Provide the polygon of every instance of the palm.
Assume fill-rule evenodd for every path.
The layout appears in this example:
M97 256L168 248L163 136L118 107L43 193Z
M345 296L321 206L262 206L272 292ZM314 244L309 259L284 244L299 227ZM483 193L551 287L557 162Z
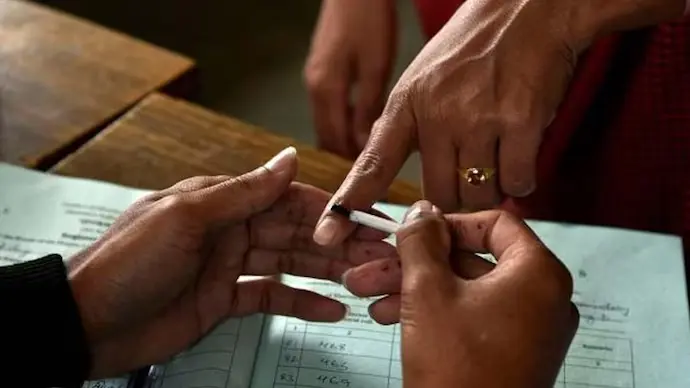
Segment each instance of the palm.
M141 244L140 240L123 242L130 245L123 250L137 251L138 255L158 255L144 269L139 266L134 271L142 284L139 306L146 306L149 311L138 311L140 325L123 331L98 345L97 354L102 354L109 359L98 363L125 372L134 366L159 362L187 348L219 323L228 318L248 315L261 311L302 316L315 320L331 320L340 318L333 307L334 302L320 296L290 289L268 279L236 283L241 275L267 276L288 273L337 281L348 268L379 258L394 255L394 250L385 243L379 241L383 236L376 232L362 230L341 246L333 248L325 248L313 243L313 229L328 198L326 194L313 188L295 184L271 208L245 220L207 230L192 217L182 217L180 223L171 225L171 217L160 218L143 214L128 223L129 227L151 228L162 231L153 243ZM161 306L160 310L150 309L150 306ZM156 279L153 285L149 279Z

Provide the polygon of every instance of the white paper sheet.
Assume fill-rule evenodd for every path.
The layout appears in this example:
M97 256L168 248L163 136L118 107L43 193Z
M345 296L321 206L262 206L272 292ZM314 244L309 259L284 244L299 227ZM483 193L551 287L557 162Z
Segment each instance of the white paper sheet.
M622 230L530 221L531 226L568 267L575 278L575 300L582 316L581 324L557 383L557 388L690 388L690 322L680 239L676 237ZM285 276L286 283L316 290L338 298L352 306L349 319L338 324L313 324L294 319L271 317L265 325L260 353L254 366L254 353L262 320L259 316L222 325L194 348L177 357L164 369L159 384L166 388L217 387L248 387L253 374L252 387L401 387L398 326L383 327L371 322L366 313L367 300L355 298L337 285ZM0 266L32 259L47 253L60 253L67 257L95 240L122 210L146 192L105 183L47 175L0 163ZM123 388L125 379L86 383L89 388ZM379 204L379 209L399 219L404 215L405 208Z

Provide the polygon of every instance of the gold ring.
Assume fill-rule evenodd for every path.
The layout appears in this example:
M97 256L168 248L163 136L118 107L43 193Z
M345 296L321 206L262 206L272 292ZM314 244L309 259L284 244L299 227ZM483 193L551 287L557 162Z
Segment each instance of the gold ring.
M468 168L459 169L460 176L469 184L477 187L482 185L491 179L495 175L496 171L494 168L479 168L474 167Z

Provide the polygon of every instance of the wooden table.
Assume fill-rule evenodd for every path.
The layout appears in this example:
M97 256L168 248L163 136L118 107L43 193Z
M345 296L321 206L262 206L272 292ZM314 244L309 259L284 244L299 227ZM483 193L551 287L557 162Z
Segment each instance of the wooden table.
M49 165L69 151L70 147L89 137L146 95L161 88L192 69L194 63L187 58L66 14L21 0L0 0L0 161L41 168Z
M74 153L58 163L52 171L60 174L102 180L130 186L152 189L162 189L190 176L227 174L238 175L252 170L289 145L297 146L300 163L299 181L311 184L331 192L336 190L351 167L351 163L338 157L295 142L187 102L159 94L152 94ZM386 200L393 203L410 204L421 197L417 186L397 180L392 186Z

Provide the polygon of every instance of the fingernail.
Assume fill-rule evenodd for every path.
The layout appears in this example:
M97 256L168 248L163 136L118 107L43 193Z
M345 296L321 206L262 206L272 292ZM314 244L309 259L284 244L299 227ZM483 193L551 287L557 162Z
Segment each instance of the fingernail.
M347 288L347 277L349 274L351 270L350 268L341 275L340 281L340 284Z
M271 171L276 172L280 172L286 170L290 165L297 152L295 148L291 146L284 149L263 165L264 167Z
M344 320L350 315L351 311L351 307L349 305L345 304L343 304L345 308L345 310L344 314L341 319L341 321Z
M314 233L314 241L318 244L324 246L330 245L334 240L337 229L338 223L333 219L329 216L326 216L317 226Z
M433 206L430 202L426 201L419 201L412 206L406 214L404 219L404 223L410 222L423 217L425 214L433 211Z
M536 183L532 182L525 188L525 189L517 194L516 197L526 197L533 193L536 189Z

